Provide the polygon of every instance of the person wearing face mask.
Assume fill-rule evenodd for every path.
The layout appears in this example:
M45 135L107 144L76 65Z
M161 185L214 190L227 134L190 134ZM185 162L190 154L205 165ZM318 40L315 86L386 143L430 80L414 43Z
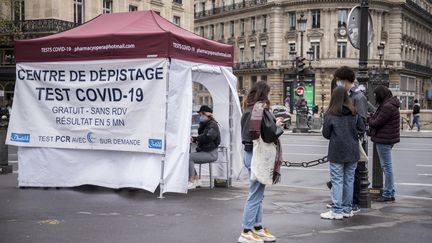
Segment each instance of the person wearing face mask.
M195 164L207 163L216 161L218 157L218 152L217 150L221 140L219 127L217 122L213 116L213 110L209 107L204 105L199 108L198 114L200 115L200 120L197 137L192 137L191 142L197 144L196 152L190 153L189 166L189 178L188 189L193 189L201 185L201 181L200 181L195 169Z
M358 116L362 119L364 124L367 124L368 102L366 97L363 92L361 87L355 83L355 75L354 71L350 68L346 66L342 66L335 71L334 76L336 83L337 87L344 87L346 92L347 92L350 100L354 106L357 112ZM359 204L360 190L360 178L359 171L357 168L355 171L354 189L353 198L353 206L352 208L354 214L360 212ZM330 189L332 187L331 182L326 183ZM360 134L358 138L363 139L364 134ZM326 207L330 208L333 206L329 203Z

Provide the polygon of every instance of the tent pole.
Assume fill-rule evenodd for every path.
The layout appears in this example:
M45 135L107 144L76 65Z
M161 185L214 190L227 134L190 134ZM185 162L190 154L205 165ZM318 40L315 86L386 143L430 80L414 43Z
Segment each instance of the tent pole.
M164 154L161 161L161 169L160 184L159 188L160 188L158 199L164 199L163 193L165 181L164 183L164 171L166 159L167 149L166 150L167 134L168 115L168 111L169 83L169 78L170 64L171 60L169 58L168 60L166 78L166 91L165 96L166 101L165 108L165 124L164 143Z
M232 91L233 90L229 89L229 129L230 135L229 154L229 180L227 181L228 185L228 186L232 186L232 180L233 166L232 168L233 160L232 162L233 158L233 124L233 98Z

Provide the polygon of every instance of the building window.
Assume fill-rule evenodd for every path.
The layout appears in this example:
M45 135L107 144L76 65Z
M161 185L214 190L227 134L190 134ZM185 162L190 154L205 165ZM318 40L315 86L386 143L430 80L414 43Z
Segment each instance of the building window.
M255 17L251 17L251 28L252 34L255 34L256 30L256 18Z
M209 33L210 31L209 35L210 39L212 39L213 41L214 37L214 25L210 25L210 28Z
M84 23L84 0L74 0L74 23L76 24L80 24Z
M347 20L348 10L344 9L342 10L338 10L338 26L339 28L343 27L347 27Z
M382 13L381 16L381 31L384 31L385 29L385 13Z
M257 82L257 76L251 76L251 87L253 87Z
M14 54L14 50L12 49L0 49L0 64L3 65L10 65L15 63Z
M250 57L252 62L255 62L255 47L250 47L251 53L251 57Z
M138 7L134 5L129 5L129 12L131 12L138 11Z
M235 25L234 21L231 21L230 24L230 36L233 37L234 37L235 33Z
M204 37L204 27L200 27L199 35L203 37Z
M320 58L320 42L311 42L311 47L314 53L314 55L313 59L315 60L319 60Z
M267 32L267 15L263 15L262 18L262 30L263 32Z
M103 13L112 13L113 11L113 1L111 0L103 0Z
M262 81L267 81L267 75L262 75L261 78Z
M242 90L244 87L243 80L243 76L239 76L238 79L237 86L239 90Z
M313 10L312 13L312 28L320 28L320 10Z
M205 2L203 2L201 3L202 11L204 14L205 16L205 4L206 6Z
M414 77L402 76L401 74L400 81L400 90L403 91L415 92L416 90L416 79Z
M337 53L337 58L346 58L346 54L347 44L346 42L338 42Z
M289 23L289 30L295 30L296 28L296 12L290 12L288 13Z
M221 23L220 25L221 39L224 39L224 31L225 31L224 27L224 23Z
M181 26L181 17L177 16L173 16L173 23L178 26Z
M240 22L240 28L241 36L244 36L244 26L245 28L244 23L244 19L241 19Z
M173 2L180 4L182 4L182 0L173 0Z
M295 52L296 50L296 44L294 43L290 43L289 45L289 49L290 53L291 51Z
M240 48L240 53L239 58L240 58L239 60L242 64L244 61L244 48Z
M14 4L14 8L15 10L13 14L14 14L14 20L17 21L21 21L25 20L25 1L23 0L15 0Z

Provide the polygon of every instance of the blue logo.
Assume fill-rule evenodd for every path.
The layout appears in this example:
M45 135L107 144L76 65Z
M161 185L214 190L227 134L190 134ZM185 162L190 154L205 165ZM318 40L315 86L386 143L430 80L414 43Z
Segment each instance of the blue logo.
M162 149L162 140L160 139L149 139L148 142L148 147L152 149Z
M94 144L96 139L93 135L93 132L89 132L87 135L87 138L88 142L92 144L93 142Z
M18 142L29 143L30 141L30 134L24 134L16 133L12 133L11 136L11 141Z

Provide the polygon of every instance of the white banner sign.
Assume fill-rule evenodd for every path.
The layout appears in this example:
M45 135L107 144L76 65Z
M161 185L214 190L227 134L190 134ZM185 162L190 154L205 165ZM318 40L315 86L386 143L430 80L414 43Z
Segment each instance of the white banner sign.
M131 59L129 60L107 60L76 62L37 63L23 63L17 64L16 69L17 78L11 120L8 130L7 143L11 145L37 147L115 150L157 153L163 153L166 115L166 89L167 59Z

